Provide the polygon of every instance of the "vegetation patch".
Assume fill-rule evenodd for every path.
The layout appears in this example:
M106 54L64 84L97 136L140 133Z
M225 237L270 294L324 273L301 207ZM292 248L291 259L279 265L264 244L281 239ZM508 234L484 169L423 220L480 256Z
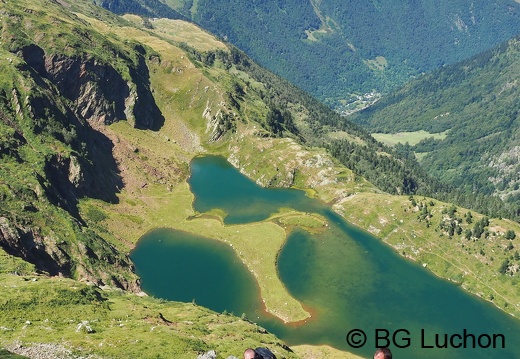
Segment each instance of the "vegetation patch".
M295 352L303 358L309 358L307 359L317 358L340 359L362 359L362 357L346 352L338 350L329 346L324 345L322 346L299 345L291 347Z
M114 358L138 357L143 358L172 357L184 359L194 359L198 354L215 349L220 359L232 355L239 358L246 346L269 346L279 357L294 358L298 357L283 348L279 340L255 325L234 316L216 313L190 303L177 303L115 291L105 291L67 279L38 276L19 276L1 274L0 281L3 289L0 305L3 309L0 313L0 345L13 351L35 352L39 350L49 354L54 350L67 351L70 355L86 357L93 355Z
M396 145L398 143L404 144L408 143L409 145L413 146L417 144L422 140L430 138L434 140L442 140L446 138L448 134L448 130L440 133L430 133L423 130L418 131L408 132L400 132L392 134L390 133L372 133L372 136L379 141L390 146Z
M365 60L365 63L372 69L377 71L381 71L385 70L388 65L388 62L386 58L382 56L378 56L374 59Z
M314 213L303 213L293 211L281 214L276 214L270 217L270 219L287 229L295 227L300 227L312 232L321 229L325 228L328 224L326 219L319 215Z
M2 288L0 326L11 329L1 333L0 345L5 346L20 342L25 347L57 342L79 355L92 353L106 357L168 356L188 359L208 349L217 349L221 356L240 355L243 346L273 345L282 358L294 356L281 350L279 342L261 329L227 315L219 315L191 304L170 303L108 289L113 285L139 291L127 254L145 232L160 227L169 227L220 240L232 246L257 279L267 310L289 322L309 317L299 302L290 296L276 274L276 258L289 230L296 225L312 232L327 226L322 217L283 209L268 220L253 224L224 226L222 212L196 213L192 205L194 199L186 180L189 175L189 162L195 155L208 153L223 155L243 173L262 185L305 188L352 222L382 238L403 255L424 264L436 274L452 280L517 316L519 257L516 252L520 228L514 223L473 213L468 224L468 210L421 196L408 197L416 188L417 173L407 172L405 156L374 141L369 135L293 87L258 66L237 49L222 50L217 39L209 49L201 47L207 35L195 26L171 22L144 22L135 17L119 18L82 1L70 4L74 13L52 1L33 2L23 1L4 4L11 7L9 20L3 18L2 54L14 61L2 61L0 84L0 140L0 219L3 233L21 233L46 246L48 258L63 266L52 279L34 273L37 267L0 251L0 284ZM46 64L19 55L24 46L35 43L49 59L62 58L80 67L93 63L104 65L97 70L118 73L125 84L139 95L105 102L106 108L120 107L133 112L138 98L148 98L139 120L149 120L149 107L157 106L155 116L164 118L159 126L136 128L140 124L124 120L125 110L107 126L102 115L83 118L75 103L94 104L103 94L94 91L84 98L69 99L59 95L59 81L52 82L39 65ZM341 137L328 148L338 159L324 149L330 129ZM107 290L62 277L66 275L102 286ZM180 44L179 32L197 44ZM375 187L363 177L386 180ZM405 197L384 194L382 190L394 193L408 193ZM93 81L90 88L96 90L101 83Z

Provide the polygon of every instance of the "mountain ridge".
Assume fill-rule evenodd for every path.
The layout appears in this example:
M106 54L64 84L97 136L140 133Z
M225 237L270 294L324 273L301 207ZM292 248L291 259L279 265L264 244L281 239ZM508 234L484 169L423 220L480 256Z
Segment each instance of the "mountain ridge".
M430 133L447 132L445 139L426 138L408 149L420 154L422 167L431 174L454 184L463 190L501 197L511 206L509 210L517 214L511 218L518 218L520 208L518 204L518 169L515 165L518 161L519 108L516 100L518 96L518 59L520 55L520 38L517 36L493 49L457 64L449 66L417 79L370 107L348 118L374 132L394 132L424 130Z
M128 294L140 288L127 254L141 235L154 227L169 227L199 233L231 244L242 243L234 228L225 226L217 214L207 218L192 210L193 196L186 182L189 160L197 154L218 154L224 156L249 177L266 186L297 186L331 204L339 214L394 246L404 256L425 264L436 274L451 279L516 316L514 283L518 260L513 258L499 274L501 262L509 257L507 229L520 234L519 224L497 219L488 220L489 241L465 239L462 234L450 236L448 226L472 231L475 225L457 220L455 212L467 213L463 207L447 212L451 205L434 200L386 194L331 156L325 149L316 146L333 131L342 138L387 158L393 156L355 125L345 122L277 77L261 70L238 50L218 42L208 34L195 27L173 21L151 21L152 29L143 19L131 16L117 17L80 0L68 6L51 1L23 1L2 5L1 82L0 201L1 235L0 280L9 290L0 303L7 310L0 312L1 325L11 329L2 334L0 345L17 343L59 342L64 335L75 349L111 357L127 357L130 352L153 356L163 351L181 358L192 358L199 352L218 347L222 356L240 353L243 345L272 345L277 354L297 358L281 342L245 320L212 312L189 304L170 303ZM277 277L275 257L284 238L282 228L271 219L243 229L254 235L278 232L278 244L266 248L263 268L253 268L268 309L289 321L301 304L289 295ZM70 264L70 271L54 271L27 256L32 252L38 260L46 255L55 263ZM110 93L102 80L106 74L125 95ZM96 334L74 331L84 320L93 323ZM496 260L483 255L476 264L470 258L480 249L495 253ZM127 343L118 333L143 336L143 340ZM238 256L244 263L255 249L246 247ZM151 108L160 110L153 119L142 115ZM34 275L36 267L58 277ZM161 321L160 312L175 326ZM274 295L266 293L265 288L276 288ZM475 223L484 217L474 212ZM163 339L174 337L175 346ZM204 335L204 342L191 338ZM52 313L58 320L47 320Z
M351 110L358 103L349 96L374 92L384 93L408 81L412 77L447 64L456 62L496 45L519 33L520 3L513 1L501 1L476 4L465 1L455 2L440 2L434 6L428 1L405 1L351 2L347 5L334 1L321 2L311 1L270 1L252 4L232 0L168 1L167 4L218 36L232 43L243 50L257 62L275 72L329 105L340 110Z

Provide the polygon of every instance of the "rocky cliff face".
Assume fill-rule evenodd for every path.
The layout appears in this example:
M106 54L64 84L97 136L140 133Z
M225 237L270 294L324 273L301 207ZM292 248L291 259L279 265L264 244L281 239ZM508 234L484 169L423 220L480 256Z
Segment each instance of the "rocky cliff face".
M19 78L13 79L14 87L9 91L2 90L0 98L1 129L13 134L10 141L0 140L0 162L10 164L23 171L32 166L25 178L18 176L15 169L0 180L0 199L7 202L0 210L0 245L5 251L35 264L38 269L53 275L69 276L103 285L107 284L135 291L139 291L139 283L128 255L119 253L115 248L89 228L79 209L79 202L82 197L96 198L111 203L118 202L117 194L123 186L117 163L112 154L113 144L103 133L103 127L124 119L137 128L158 130L165 122L151 92L146 50L139 45L129 54L110 49L117 61L110 63L91 55L68 55L44 49L36 40L11 51ZM47 219L49 210L58 210L61 221L54 222ZM61 209L52 209L51 205Z
M121 73L110 64L102 62L92 57L72 57L60 54L46 54L42 48L35 44L31 44L19 50L18 54L26 63L34 77L50 80L60 95L69 100L74 113L79 119L87 121L93 125L108 125L120 120L130 121L135 127L156 130L162 126L164 119L156 104L150 89L149 74L145 59L146 53L144 48L140 45L136 46L137 64L133 64L130 59L125 59L126 55L121 53L113 54L126 60L130 79L125 79Z
M21 218L11 219L0 215L0 246L8 253L19 257L35 265L37 269L50 275L55 276L75 277L80 280L87 281L100 285L110 285L136 292L140 291L139 282L133 272L133 266L128 256L120 253L111 245L103 239L84 227L77 226L78 233L67 238L51 234L44 235L41 228L30 224L17 223ZM33 210L37 212L37 208L33 207L25 210Z
M43 237L36 229L29 226L20 225L16 225L5 217L0 217L0 246L4 248L8 253L22 258L36 265L36 267L52 275L56 275L71 276L71 269L70 256L55 243L52 239Z

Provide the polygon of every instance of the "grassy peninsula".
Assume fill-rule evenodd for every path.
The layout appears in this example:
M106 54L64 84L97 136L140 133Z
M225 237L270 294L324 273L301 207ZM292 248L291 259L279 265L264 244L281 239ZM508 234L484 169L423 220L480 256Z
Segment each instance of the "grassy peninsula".
M276 274L276 257L292 225L317 230L326 223L318 216L284 210L257 224L225 226L217 211L205 216L192 210L193 195L186 183L191 159L200 154L221 154L247 176L264 186L299 187L327 203L349 221L385 240L404 256L420 262L439 276L456 281L470 292L481 296L518 317L517 269L520 262L514 254L518 239L510 239L510 233L520 234L518 223L491 218L484 224L484 217L474 212L469 223L467 210L429 198L389 195L332 157L311 134L335 132L370 155L402 161L352 124L336 129L338 118L278 78L261 71L241 53L194 26L174 20L155 20L133 16L117 17L86 2L20 1L3 4L0 94L1 115L0 170L0 284L2 288L0 320L0 345L12 352L49 345L57 351L71 351L72 355L121 358L130 356L191 358L213 348L221 358L239 354L247 346L270 346L281 358L343 356L332 348L303 346L291 351L275 337L253 323L185 303L173 303L142 296L128 253L143 234L156 227L169 227L200 234L228 243L256 276L267 310L288 322L300 321L310 315L289 295ZM476 236L478 228L488 232L483 239Z

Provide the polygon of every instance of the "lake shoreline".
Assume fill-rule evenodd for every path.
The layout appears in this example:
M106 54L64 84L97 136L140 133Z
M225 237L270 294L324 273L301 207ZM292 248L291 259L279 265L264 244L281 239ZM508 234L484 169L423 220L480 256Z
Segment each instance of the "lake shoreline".
M287 231L278 224L274 224L269 218L259 223L224 225L222 218L193 218L201 215L192 208L194 195L189 190L184 182L173 188L170 198L184 198L182 202L187 204L179 208L178 202L174 212L162 226L181 228L189 232L204 234L209 237L225 242L229 245L233 243L233 248L242 262L251 263L252 273L259 284L263 278L265 284L265 274L255 266L266 257L256 257L261 251L262 247L277 248L272 260L265 263L273 263L274 272L277 277L277 266L279 253L287 241ZM243 242L246 237L249 246L257 253L250 253L239 245ZM266 300L266 307L278 305L283 309L284 303L270 303ZM353 222L352 226L367 234L364 228ZM280 332L274 331L280 336L290 342L294 341ZM295 330L300 331L299 327L306 326L288 325ZM287 288L282 284L281 291L287 294ZM374 242L382 243L381 239L376 238ZM393 253L402 259L403 258L392 249ZM314 317L308 323L317 322ZM262 292L262 299L268 298ZM345 216L339 215L344 222ZM158 216L155 218L167 218ZM265 242L266 238L271 242ZM301 340L306 340L302 336ZM173 226L169 225L174 222Z

